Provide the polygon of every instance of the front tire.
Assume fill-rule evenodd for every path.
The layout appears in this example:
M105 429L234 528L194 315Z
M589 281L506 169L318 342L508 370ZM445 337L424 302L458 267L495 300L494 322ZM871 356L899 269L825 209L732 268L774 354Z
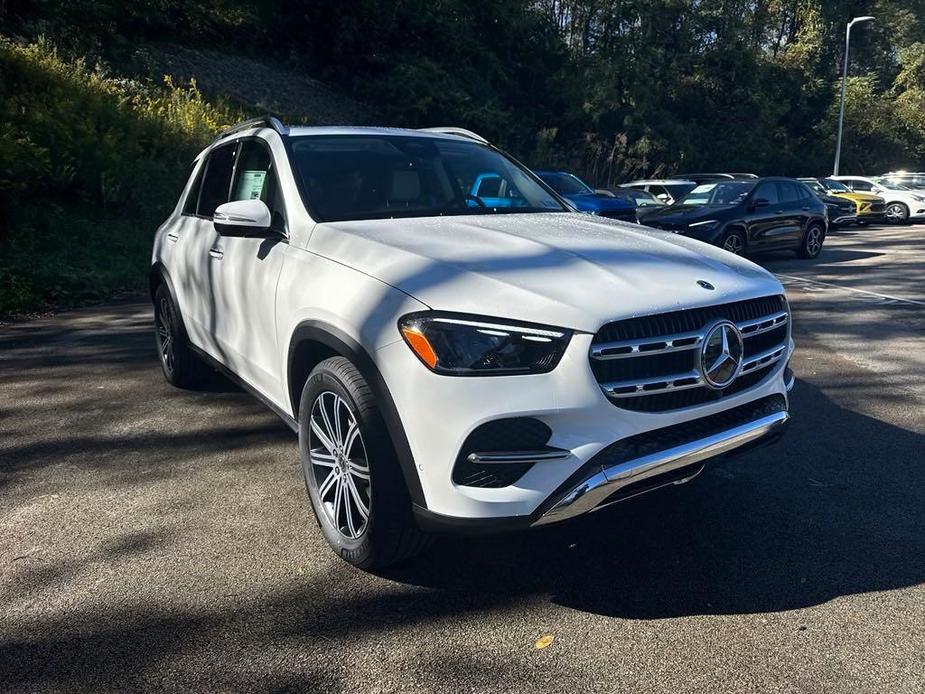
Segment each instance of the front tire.
M821 252L825 236L825 230L819 223L811 223L805 233L798 253L800 257L807 259L812 259L817 257Z
M402 561L424 550L429 545L429 538L417 529L411 513L412 506L391 440L373 394L364 378L350 361L342 357L334 357L317 364L303 387L299 410L299 433L300 453L306 485L316 519L327 542L340 557L361 569L382 568Z
M895 202L888 205L885 210L884 215L887 222L894 224L903 224L907 222L910 214L909 209L905 204L899 202Z

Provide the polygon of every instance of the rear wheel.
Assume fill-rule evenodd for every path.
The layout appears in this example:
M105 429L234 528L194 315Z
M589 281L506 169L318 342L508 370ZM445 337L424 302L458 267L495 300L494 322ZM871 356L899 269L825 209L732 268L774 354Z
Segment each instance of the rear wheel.
M805 233L798 253L801 257L809 259L816 258L821 252L825 236L825 230L820 224L815 223L810 224Z
M156 342L159 358L165 378L170 384L182 388L193 388L201 384L211 374L211 369L200 360L190 346L181 322L180 315L166 286L162 283L155 292L154 303Z
M350 361L340 356L322 361L311 373L303 389L299 410L300 453L307 488L317 521L328 544L344 559L357 567L367 569L383 567L400 562L424 550L429 545L429 538L418 530L411 513L411 503L391 440L373 394L362 376Z
M885 210L884 215L887 222L895 224L899 224L906 223L909 218L909 209L905 204L898 202L893 202L888 205Z
M745 256L746 243L744 231L737 229L733 229L725 232L721 239L720 245L723 249L736 255Z

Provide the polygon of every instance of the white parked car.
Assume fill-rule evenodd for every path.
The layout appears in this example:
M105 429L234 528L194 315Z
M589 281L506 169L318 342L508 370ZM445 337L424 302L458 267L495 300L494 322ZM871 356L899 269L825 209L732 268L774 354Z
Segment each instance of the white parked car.
M176 386L193 387L217 367L262 400L298 434L301 460L311 502L325 538L345 560L365 568L403 560L426 546L430 530L472 531L523 528L561 521L661 486L687 481L700 472L707 459L777 437L788 419L790 315L781 285L771 274L746 260L688 238L573 212L529 171L472 133L455 129L420 131L381 128L285 127L273 118L245 123L225 133L199 155L178 204L156 235L151 273L158 349L165 377ZM487 175L500 177L509 195L485 200L473 194L473 184Z
M668 205L674 204L686 195L698 185L693 181L681 179L645 179L633 181L620 185L625 188L633 188L643 190L651 194L660 201Z
M885 203L884 216L885 220L891 223L904 223L910 220L916 220L925 218L925 196L904 186L886 181L878 181L872 178L855 176L839 176L829 177L834 180L839 181L855 192L862 192L875 194L883 198Z
M925 172L912 172L901 170L883 174L875 179L879 182L884 182L891 185L900 185L911 189L917 192L921 191L925 194Z

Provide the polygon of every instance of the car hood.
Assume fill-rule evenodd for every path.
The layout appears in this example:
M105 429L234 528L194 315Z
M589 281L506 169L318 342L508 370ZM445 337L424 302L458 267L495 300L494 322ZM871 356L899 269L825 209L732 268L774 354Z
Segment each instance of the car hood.
M866 203L879 202L884 199L879 196L871 193L857 192L852 192L848 193L842 192L834 192L830 195L847 199L858 202Z
M581 211L631 210L635 210L635 204L623 199L616 197L598 193L586 193L588 194L567 195L563 196Z
M846 199L842 197L837 197L833 195L820 195L819 198L825 203L829 205L840 206L845 206L846 210L848 205L853 205L853 201Z
M719 215L724 215L732 209L734 205L689 205L675 204L660 209L652 214L646 216L647 223L688 224L715 218Z
M892 190L888 192L891 194L896 194L915 195L919 197L925 196L925 189L917 188L911 188L908 190L903 191L897 190Z
M571 213L477 215L324 223L314 227L307 246L310 251L363 272L397 288L432 308L533 322L593 332L610 320L782 293L782 286L771 274L751 262L700 242L636 225ZM698 279L712 284L715 291L698 286Z

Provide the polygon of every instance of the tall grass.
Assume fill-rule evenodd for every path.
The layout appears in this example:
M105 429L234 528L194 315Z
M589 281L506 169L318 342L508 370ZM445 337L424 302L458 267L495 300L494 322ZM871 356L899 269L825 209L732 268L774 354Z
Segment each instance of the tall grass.
M193 83L181 86L167 76L160 84L117 78L100 65L89 66L82 60L64 60L45 39L25 45L0 37L0 316L55 306L74 304L145 286L147 262L153 231L175 203L194 155L214 133L243 116L226 105L208 103Z

